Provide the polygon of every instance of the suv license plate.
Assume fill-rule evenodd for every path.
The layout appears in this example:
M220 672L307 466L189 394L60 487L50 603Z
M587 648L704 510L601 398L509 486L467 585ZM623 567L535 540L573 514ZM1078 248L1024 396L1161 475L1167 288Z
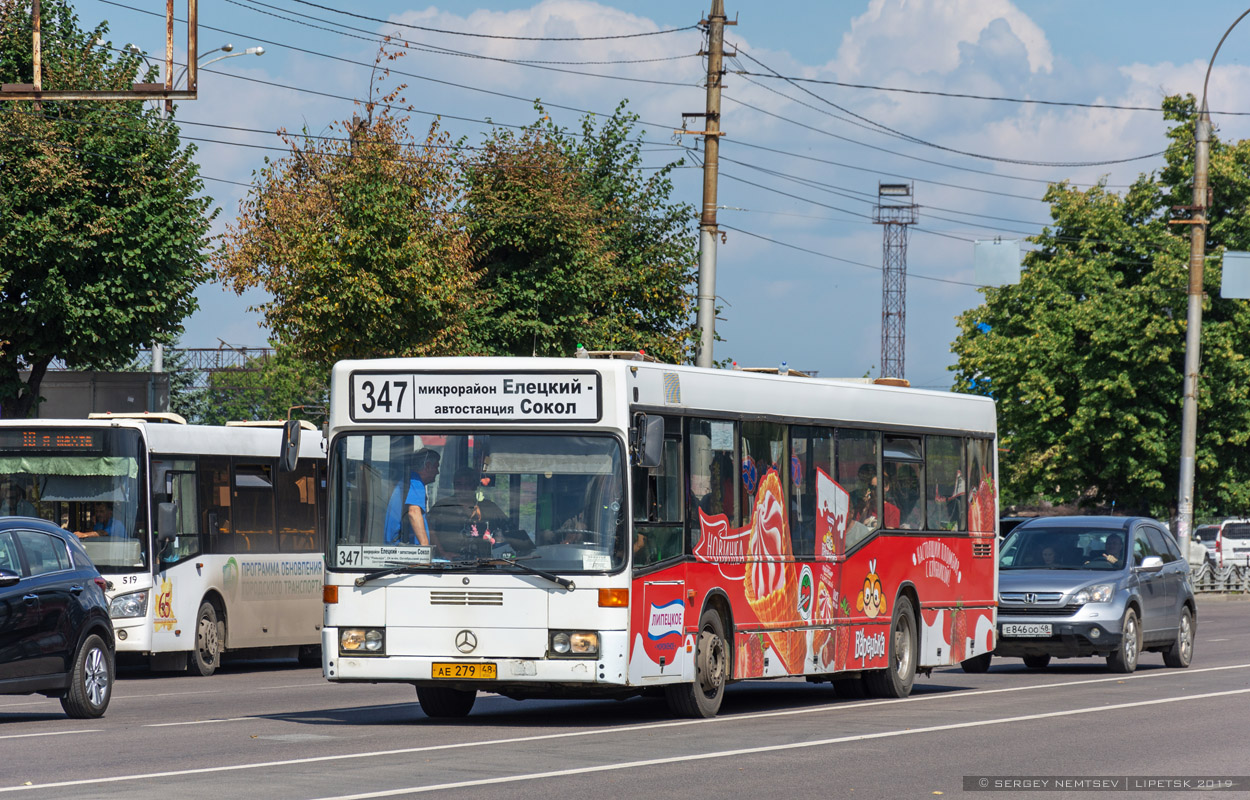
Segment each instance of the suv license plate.
M497 677L496 663L486 663L476 662L474 663L434 663L432 673L433 679L474 679L491 680Z
M1001 634L1006 637L1048 637L1052 635L1052 625L1048 623L1023 624L1003 623Z

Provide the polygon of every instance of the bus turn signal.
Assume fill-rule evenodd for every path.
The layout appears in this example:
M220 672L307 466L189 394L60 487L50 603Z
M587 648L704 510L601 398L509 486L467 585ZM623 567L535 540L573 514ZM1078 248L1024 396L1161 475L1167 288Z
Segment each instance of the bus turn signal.
M599 607L627 607L629 600L629 590L626 588L615 589L601 588L598 591L598 603Z
M323 585L323 603L328 604L338 604L338 585Z

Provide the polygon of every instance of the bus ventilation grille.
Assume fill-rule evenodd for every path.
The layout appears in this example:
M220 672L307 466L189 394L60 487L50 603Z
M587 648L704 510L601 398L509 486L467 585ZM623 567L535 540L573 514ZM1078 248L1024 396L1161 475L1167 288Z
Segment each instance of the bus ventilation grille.
M430 604L445 606L503 606L503 591L488 592L476 591L436 591L431 591Z
M975 540L972 543L972 549L973 557L980 558L988 558L993 556L993 542L989 540L983 540L979 541Z

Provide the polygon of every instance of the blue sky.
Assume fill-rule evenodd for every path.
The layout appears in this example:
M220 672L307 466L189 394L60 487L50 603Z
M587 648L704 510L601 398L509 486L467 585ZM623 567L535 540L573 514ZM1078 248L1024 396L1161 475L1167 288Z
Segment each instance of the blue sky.
M716 358L732 357L745 366L788 365L830 377L875 374L880 360L882 229L868 222L879 181L914 180L921 221L911 233L908 258L906 375L914 385L949 389L956 315L980 302L972 275L973 240L1036 234L1050 217L1041 198L1049 181L1125 183L1161 165L1159 157L1084 167L1032 166L1011 161L1100 162L1156 153L1166 145L1164 123L1158 111L1126 111L984 101L782 81L732 73L726 79L719 202L728 240L719 249L717 289L723 308ZM821 80L922 90L1155 108L1166 93L1199 92L1206 64L1225 29L1246 9L1242 0L1205 2L1201 16L1157 0L1010 2L1006 0L865 0L728 3L727 40L741 50L728 68ZM260 44L267 53L222 60L201 73L199 100L179 105L184 136L196 139L207 191L221 208L215 232L234 220L246 184L264 156L280 157L276 128L323 133L332 122L352 116L352 100L366 95L377 35L397 28L325 9L339 9L399 23L495 36L601 36L689 27L707 13L709 2L592 2L572 0L411 5L393 0L349 4L341 0L199 0L200 52L231 42L237 50ZM451 133L480 139L487 119L518 126L534 121L533 101L608 114L624 98L645 122L647 165L658 166L699 148L694 137L673 138L683 113L704 107L699 32L691 30L639 38L574 42L533 42L408 31L409 43L501 59L612 63L567 65L564 72L417 49L399 62L417 133L437 114ZM213 284L199 290L200 311L187 322L184 346L264 345L269 337L249 307L261 296L238 297ZM84 27L108 19L113 46L132 42L162 57L164 3L147 0L81 0L76 6ZM1212 110L1250 111L1249 20L1235 30L1219 54L1209 93ZM701 202L701 173L692 166L677 173L677 196L696 206ZM1215 116L1224 138L1250 137L1250 116ZM572 127L581 114L551 107L554 119ZM886 126L941 148L898 139L873 125Z

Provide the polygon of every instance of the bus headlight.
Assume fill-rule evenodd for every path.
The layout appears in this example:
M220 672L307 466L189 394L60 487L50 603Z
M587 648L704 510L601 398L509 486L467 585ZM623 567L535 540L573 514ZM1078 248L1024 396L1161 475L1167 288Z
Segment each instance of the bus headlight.
M115 596L109 603L109 617L117 619L142 617L146 615L148 599L148 590Z
M550 651L553 656L560 657L594 657L598 655L599 649L599 637L597 632L567 631L552 631L550 639Z
M384 632L379 629L340 629L340 654L349 655L385 655L384 638Z

